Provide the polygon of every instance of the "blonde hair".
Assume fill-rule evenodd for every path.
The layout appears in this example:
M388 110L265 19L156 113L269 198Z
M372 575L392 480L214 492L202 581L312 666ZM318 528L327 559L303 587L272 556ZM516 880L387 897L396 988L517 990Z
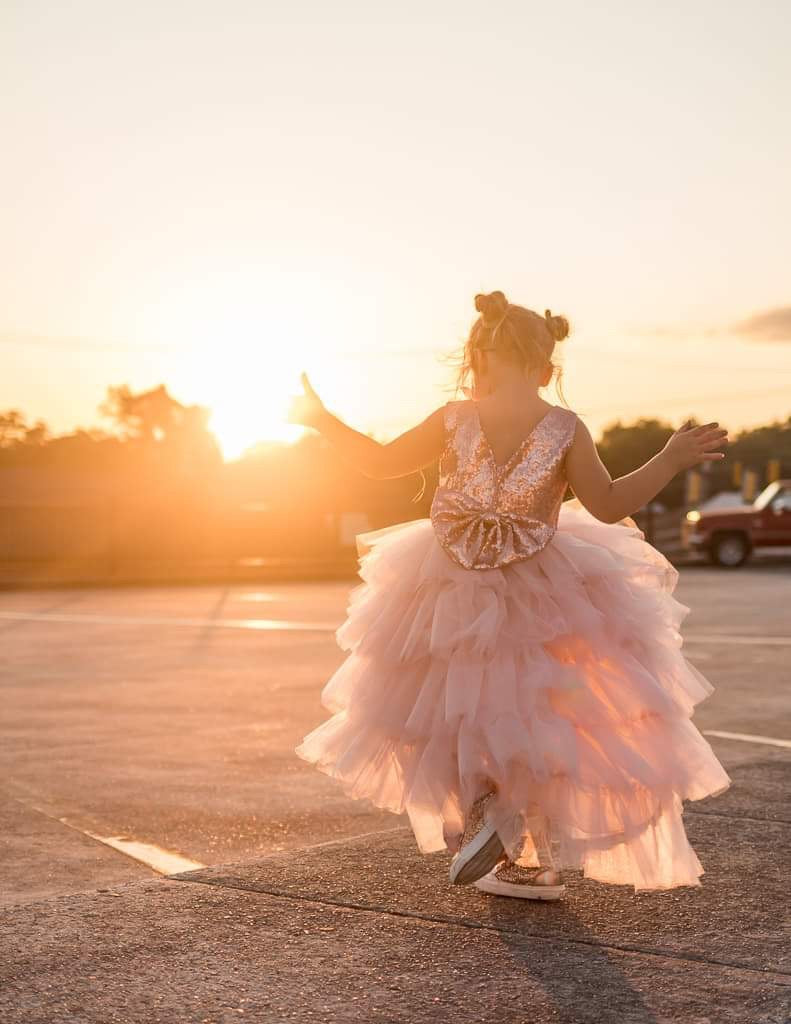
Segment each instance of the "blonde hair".
M566 404L561 387L562 367L553 361L554 345L568 336L570 329L568 321L564 316L553 316L550 310L546 310L544 316L524 307L509 303L502 291L475 295L475 307L480 315L473 324L462 353L457 380L457 390L464 390L473 372L473 358L476 351L493 350L515 360L525 371L552 368L557 392L562 401Z

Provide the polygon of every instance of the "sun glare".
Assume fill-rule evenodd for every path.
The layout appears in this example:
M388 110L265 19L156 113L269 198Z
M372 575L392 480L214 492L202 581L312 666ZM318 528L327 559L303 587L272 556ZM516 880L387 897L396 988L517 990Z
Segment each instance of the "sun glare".
M290 398L300 390L299 374L302 369L303 349L300 345L282 347L278 344L252 340L245 342L243 336L237 333L235 342L224 347L222 370L206 368L201 390L206 396L205 403L211 410L209 428L217 439L226 460L236 459L256 443L270 441L293 442L304 432L304 428L288 422L287 417Z
M238 458L248 449L260 441L294 441L304 432L302 427L285 422L287 401L282 402L258 395L258 407L245 407L239 404L235 398L221 399L213 403L209 429L215 436L226 461Z
M331 315L333 297L327 289L320 303L306 303L300 298L305 286L274 276L266 281L246 279L241 275L230 278L215 277L202 292L193 285L180 294L172 293L156 312L156 323L150 326L155 335L179 338L188 358L179 360L172 373L178 391L211 410L209 428L215 436L226 460L233 460L259 442L273 441L292 442L301 436L305 428L286 422L290 398L301 390L300 372L309 372L315 384L328 388L331 395L345 397L343 370L334 354L340 342L332 333Z

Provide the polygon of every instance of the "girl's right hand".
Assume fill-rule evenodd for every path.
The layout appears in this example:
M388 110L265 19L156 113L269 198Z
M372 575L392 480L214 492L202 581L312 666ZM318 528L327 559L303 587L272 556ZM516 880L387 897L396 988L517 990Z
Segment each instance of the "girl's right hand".
M302 373L300 378L303 389L303 394L294 396L291 401L287 418L289 422L304 425L318 429L321 419L326 414L326 410L319 397L312 387L306 374Z
M716 422L694 427L687 420L670 438L662 451L676 468L676 472L687 469L704 462L720 460L725 457L725 453L714 450L727 443L727 430L719 428Z

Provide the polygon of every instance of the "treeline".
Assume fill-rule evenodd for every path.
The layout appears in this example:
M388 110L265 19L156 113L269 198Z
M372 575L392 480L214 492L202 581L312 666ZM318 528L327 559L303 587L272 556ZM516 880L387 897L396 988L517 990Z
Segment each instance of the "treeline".
M109 430L94 428L55 436L41 420L30 425L18 411L0 412L0 467L54 468L101 475L108 483L135 480L150 491L210 492L232 502L263 502L274 512L296 510L301 505L333 515L349 512L366 512L376 524L392 520L394 515L425 516L436 484L436 470L426 471L424 483L419 474L395 482L369 481L343 463L319 436L309 434L294 444L260 443L235 462L225 464L215 439L208 428L210 411L198 405L186 406L175 400L163 386L136 395L124 386L110 389L100 410L111 423ZM707 466L709 494L734 487L733 468L736 463L755 471L763 483L770 459L779 462L780 476L791 476L791 417L732 435L727 459ZM606 427L597 443L601 458L614 478L634 470L663 447L673 430L672 424L656 418L641 418L628 424L618 421ZM682 506L685 482L678 476L658 497L669 508Z
M162 387L136 394L124 387L110 389L101 410L111 423L109 430L89 429L56 436L41 421L29 425L16 410L0 414L0 585L204 579L255 579L278 572L284 579L354 572L354 537L360 532L427 515L436 485L436 467L395 481L369 480L345 464L321 437L311 432L294 444L260 443L235 462L225 463L209 427L209 410L180 404ZM710 463L707 493L733 488L732 468L738 461L764 481L769 460L786 476L791 476L791 419L735 435L725 463ZM600 455L614 478L633 470L661 449L672 432L671 424L646 417L630 424L610 424L599 441ZM671 511L684 502L684 478L679 476L658 497Z
M222 462L221 452L208 427L210 411L200 406L185 406L171 397L164 386L134 395L127 386L110 387L99 411L112 423L110 429L79 429L66 434L54 435L43 420L29 425L22 414L15 410L0 412L0 467L53 467L98 472L132 468L153 473L190 474L218 468Z
M705 492L710 495L725 490L738 490L745 470L752 470L756 475L759 489L769 482L772 471L776 477L791 478L791 414L784 420L730 434L726 459L704 463L699 469L706 478ZM630 424L624 424L618 421L606 428L596 446L611 475L616 478L634 470L650 458L664 446L674 429L669 423L653 418L642 418ZM685 477L680 473L657 497L667 508L681 508L685 499Z

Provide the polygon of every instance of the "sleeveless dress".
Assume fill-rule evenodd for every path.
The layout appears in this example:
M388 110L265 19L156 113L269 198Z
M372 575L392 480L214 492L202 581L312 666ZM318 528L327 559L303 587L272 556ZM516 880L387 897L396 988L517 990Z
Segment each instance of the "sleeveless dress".
M691 719L694 709L714 688L682 654L679 626L689 610L672 596L679 574L629 518L607 525L589 514L576 499L562 502L567 486L563 460L574 438L576 414L554 405L503 466L496 463L472 400L445 406L445 443L430 517L358 536L361 584L352 592L347 619L335 635L349 656L321 690L321 702L333 715L302 739L295 753L341 783L347 795L408 816L420 852L457 851L467 815L477 797L494 789L488 808L509 857L526 865L539 864L539 850L550 848L558 868L581 869L586 877L646 890L699 885L703 869L687 838L682 821L683 802L721 794L732 782Z

